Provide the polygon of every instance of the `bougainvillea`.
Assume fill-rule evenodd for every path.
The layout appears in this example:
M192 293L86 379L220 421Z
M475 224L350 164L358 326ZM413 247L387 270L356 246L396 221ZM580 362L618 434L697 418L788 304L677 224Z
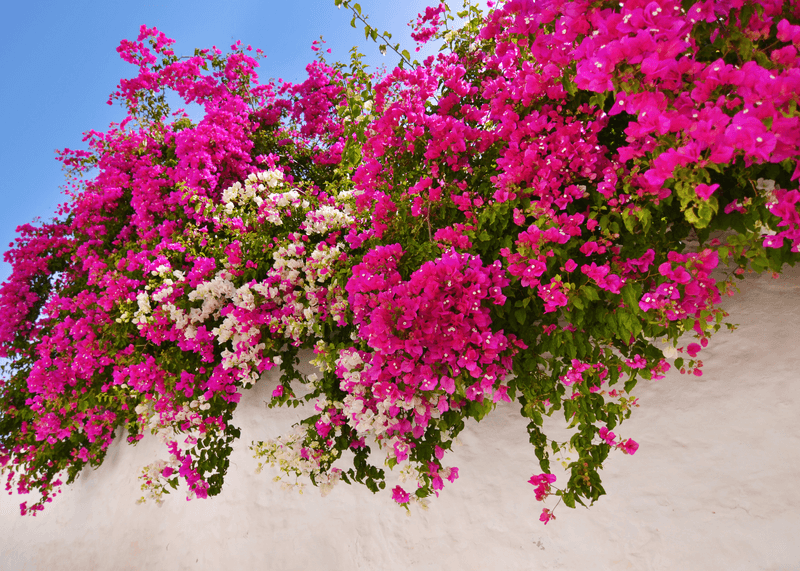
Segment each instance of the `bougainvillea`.
M132 444L150 430L164 442L167 458L142 469L143 488L156 500L183 481L191 497L213 496L221 490L233 441L240 435L232 420L242 393L275 367L282 372L269 405L315 404L289 435L251 444L257 458L303 480L328 491L339 482L361 483L374 492L386 488L387 467L400 475L390 497L402 506L425 502L460 474L445 458L468 419L481 420L501 402L516 403L527 422L533 453L531 484L537 501L554 496L571 508L604 495L598 471L613 449L633 455L640 445L618 428L638 404L632 393L639 379L660 379L671 368L701 376L701 352L727 317L718 305L745 271L779 271L800 253L798 94L800 90L800 1L678 0L507 0L484 14L471 5L455 15L445 3L429 8L412 23L416 42L439 41L441 50L419 63L395 46L402 65L382 75L367 73L357 53L349 64L311 63L304 83L258 84L256 52L237 44L228 52L201 50L179 59L161 31L143 27L136 41L122 41L118 53L139 70L112 95L126 105L128 116L105 132L87 133L88 150L64 151L59 158L73 172L74 195L53 223L23 226L6 258L14 272L1 289L0 354L8 360L0 389L0 462L10 488L41 495L21 513L35 513L87 465L98 466L120 428ZM169 110L163 97L167 89L204 110L199 121ZM562 416L572 436L562 442L543 432L543 415ZM297 368L302 349L313 349L319 374L304 376ZM366 36L386 41L348 0L335 0L366 25ZM567 480L559 486L550 462L561 457ZM552 503L539 519L554 519Z

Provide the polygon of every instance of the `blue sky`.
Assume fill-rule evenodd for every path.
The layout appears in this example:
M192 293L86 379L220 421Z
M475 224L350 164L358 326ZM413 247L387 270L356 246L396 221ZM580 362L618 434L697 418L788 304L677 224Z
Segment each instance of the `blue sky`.
M55 149L84 147L82 133L89 130L105 130L111 122L125 118L120 107L105 104L121 78L133 76L134 68L119 59L116 49L122 39L136 39L140 25L156 26L176 42L175 51L180 55L216 45L224 50L238 39L266 52L260 71L262 81L273 77L297 82L303 78L305 65L314 59L310 44L322 34L333 52L328 59L347 60L350 47L358 44L370 65L395 65L396 58L381 56L375 44L364 40L363 30L350 28L349 11L335 8L333 0L227 0L223 2L204 0L141 0L123 3L106 0L32 1L6 2L3 19L8 23L0 39L5 68L0 86L0 247L4 253L15 236L15 228L38 217L49 221L58 205L66 200L60 188L64 181L61 165L55 159ZM435 0L361 0L360 4L374 26L389 32L413 53L407 22ZM9 276L11 267L0 261L0 282Z

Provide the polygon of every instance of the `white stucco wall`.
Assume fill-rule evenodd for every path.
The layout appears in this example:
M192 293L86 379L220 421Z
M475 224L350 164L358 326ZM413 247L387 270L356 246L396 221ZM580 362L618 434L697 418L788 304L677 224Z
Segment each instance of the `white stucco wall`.
M313 487L302 496L281 491L268 470L255 475L256 462L246 448L251 440L277 436L291 425L297 411L269 410L263 404L274 383L266 380L244 397L236 418L243 431L222 495L209 500L187 502L181 494L170 495L163 506L137 505L139 468L165 454L156 439L145 440L136 447L114 443L102 468L84 474L39 516L22 518L18 514L19 498L0 495L0 570L111 570L152 571L190 569L346 570L594 569L800 571L800 275L792 269L777 281L768 276L747 279L741 294L724 303L739 330L719 333L702 353L705 375L700 378L670 373L664 380L641 383L636 392L641 405L616 433L636 439L641 446L635 457L612 453L602 474L608 495L589 510L558 507L556 520L544 527L537 519L542 508L526 480L539 469L515 404L501 407L479 425L470 425L449 464L460 468L460 479L443 491L427 512L416 511L410 518L392 503L388 493L373 496L365 488L340 485L325 499Z

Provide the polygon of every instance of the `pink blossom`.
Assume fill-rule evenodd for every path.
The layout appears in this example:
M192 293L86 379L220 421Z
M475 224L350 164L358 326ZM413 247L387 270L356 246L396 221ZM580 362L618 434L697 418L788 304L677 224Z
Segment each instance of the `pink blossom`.
M400 504L405 504L409 502L410 498L409 494L405 492L403 488L398 485L392 491L392 496L393 500Z
M529 479L529 483L535 486L535 494L537 501L541 501L549 494L550 488L550 484L556 481L556 477L551 474L544 474L534 475Z
M453 482L459 477L459 469L456 467L452 467L451 466L449 475L447 477L448 481Z
M637 354L631 359L626 360L626 364L630 367L636 369L643 369L647 367L647 362L641 355Z
M721 185L717 184L708 185L704 183L700 183L695 187L695 191L698 196L704 200L708 200L712 195L717 188Z
M633 439L629 439L617 445L622 449L624 453L631 455L635 454L639 447L639 444L632 440Z
M610 445L614 444L615 435L613 432L609 431L607 427L604 426L599 429L599 436Z

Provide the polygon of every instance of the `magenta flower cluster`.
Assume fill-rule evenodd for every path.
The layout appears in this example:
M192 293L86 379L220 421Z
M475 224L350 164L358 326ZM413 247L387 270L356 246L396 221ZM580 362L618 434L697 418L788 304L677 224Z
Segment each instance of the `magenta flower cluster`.
M340 481L386 490L387 466L401 479L387 488L398 505L423 504L460 475L443 461L470 419L479 421L499 406L518 403L540 466L531 480L536 501L556 496L570 508L605 494L598 472L612 449L632 456L640 444L615 432L639 404L632 392L639 379L662 379L670 368L702 375L702 351L728 315L718 306L742 273L780 269L800 254L800 110L800 2L769 0L623 0L507 0L480 17L475 9L459 29L446 2L425 10L412 25L417 43L444 41L439 53L380 74L367 72L357 56L349 65L326 64L318 45L304 83L258 83L259 51L239 43L178 58L164 33L144 26L136 41L122 41L118 54L139 70L112 94L129 110L122 122L85 135L87 149L62 151L59 158L69 171L70 200L51 223L23 226L6 258L14 273L0 288L0 356L9 360L0 384L0 463L8 488L42 495L20 511L35 514L87 465L100 465L119 427L133 444L150 431L163 442L167 457L141 469L143 491L157 501L183 482L189 498L213 496L220 492L238 430L233 414L245 390L280 369L270 406L317 400L312 412L286 435L252 445L257 457L295 477L294 488L307 478L327 495ZM204 110L197 122L165 105L165 89ZM572 436L563 442L544 434L543 415L561 414ZM300 349L313 349L319 374L304 375L297 366ZM566 471L559 488L551 461L556 456ZM553 508L545 508L539 520L554 520Z

